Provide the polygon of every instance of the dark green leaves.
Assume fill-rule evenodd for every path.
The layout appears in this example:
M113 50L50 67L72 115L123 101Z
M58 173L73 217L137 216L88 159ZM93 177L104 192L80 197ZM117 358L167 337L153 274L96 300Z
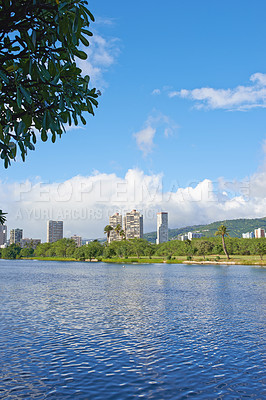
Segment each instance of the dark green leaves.
M90 21L94 21L94 17L87 8L87 0L32 0L33 7L25 7L25 0L2 0L2 8L7 10L0 14L0 138L0 156L6 168L10 163L10 159L15 159L18 149L24 161L28 150L34 150L36 141L35 131L40 131L41 141L47 141L49 136L54 143L58 134L60 137L65 130L64 124L85 124L84 111L94 115L94 108L98 106L96 89L89 89L89 76L83 77L81 69L76 65L76 57L83 60L88 59L85 51L80 49L78 45L89 46L89 37L93 36L89 28ZM12 18L8 17L12 7Z

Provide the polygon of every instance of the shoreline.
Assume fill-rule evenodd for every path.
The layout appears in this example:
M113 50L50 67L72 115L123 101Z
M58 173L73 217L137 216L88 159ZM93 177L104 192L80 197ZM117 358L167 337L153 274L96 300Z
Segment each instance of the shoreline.
M73 258L55 257L24 257L17 260L23 260L48 261L71 262L83 262L97 264L98 262L117 264L172 264L198 265L229 265L252 265L257 266L266 267L266 260L259 261L257 260L234 260L230 261L224 260L187 260L173 259L169 260L161 259L140 259L134 258L122 259L113 258L115 259L92 259L78 260Z

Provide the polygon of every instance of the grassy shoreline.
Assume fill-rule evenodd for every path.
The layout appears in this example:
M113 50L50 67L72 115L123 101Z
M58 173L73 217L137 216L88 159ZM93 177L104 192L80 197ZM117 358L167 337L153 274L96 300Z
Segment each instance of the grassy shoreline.
M125 258L113 258L107 259L101 258L98 260L94 259L90 260L78 260L74 258L68 257L24 257L20 259L25 260L52 261L80 262L80 261L92 263L96 263L100 261L105 263L126 264L154 264L158 263L173 264L185 264L189 265L193 264L206 265L255 265L266 266L266 260L262 260L257 256L245 256L238 255L230 257L229 262L224 256L220 256L220 260L217 260L217 257L208 257L204 260L202 257L196 256L191 260L187 260L187 257L183 256L175 257L169 260L163 258L153 257L155 258L143 257L145 256L139 258L135 257Z

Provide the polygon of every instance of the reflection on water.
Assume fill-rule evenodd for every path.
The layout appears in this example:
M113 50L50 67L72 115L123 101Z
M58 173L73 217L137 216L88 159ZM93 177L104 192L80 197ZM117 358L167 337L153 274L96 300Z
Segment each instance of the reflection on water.
M263 399L263 367L265 322L265 270L261 268L234 266L130 265L123 269L121 265L22 261L0 261L1 328L0 333L0 399L11 399L126 399L144 398L149 399L239 399L246 398Z

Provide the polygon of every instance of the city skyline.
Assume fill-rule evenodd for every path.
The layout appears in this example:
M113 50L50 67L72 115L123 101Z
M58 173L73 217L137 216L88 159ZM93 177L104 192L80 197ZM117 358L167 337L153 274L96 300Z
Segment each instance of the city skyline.
M264 116L266 104L264 93L266 82L266 54L263 47L266 30L263 18L266 10L265 1L258 0L255 7L248 1L200 2L193 0L182 2L170 2L163 8L156 2L135 3L141 8L137 30L132 17L132 5L118 1L112 5L105 0L100 3L92 0L89 5L97 21L90 26L93 34L87 60L80 61L80 66L91 75L91 83L102 91L95 117L87 116L87 126L66 127L67 132L53 144L49 139L45 144L38 140L35 151L29 151L25 164L19 159L1 174L1 208L8 213L8 226L20 226L27 236L43 237L43 227L47 219L64 219L65 234L69 237L76 232L83 236L101 236L103 222L114 212L128 211L135 207L146 217L145 231L149 232L156 223L156 213L167 209L171 215L171 228L194 223L207 223L219 219L264 217L266 207L266 189L262 183L266 178ZM157 28L156 21L160 21L160 36L154 37Z

